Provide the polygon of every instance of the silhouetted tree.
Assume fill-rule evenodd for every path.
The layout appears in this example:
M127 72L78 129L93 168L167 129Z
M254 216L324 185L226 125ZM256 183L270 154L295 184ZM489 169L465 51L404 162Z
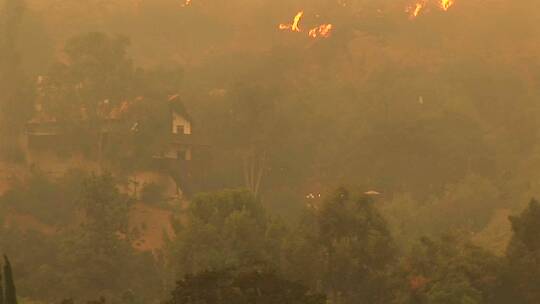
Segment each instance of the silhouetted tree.
M279 235L281 228L278 222L272 220L266 213L260 201L250 191L240 190L227 190L219 192L199 194L193 199L187 217L188 223L176 227L176 238L172 243L169 253L172 261L179 273L195 273L208 269L222 269L233 266L263 262L270 263L278 261L280 246L280 239Z
M5 304L17 304L16 288L15 286L11 265L7 256L5 254L4 256L4 265L3 269L4 273L5 289L4 293L5 299Z
M177 283L177 286L172 293L172 297L166 304L194 304L198 303L211 304L246 304L250 303L271 304L322 304L326 302L326 298L324 295L310 292L306 287L298 283L292 282L282 278L271 271L249 271L245 272L236 270L224 270L220 271L206 271L199 274L186 276Z
M79 204L83 223L77 228L65 235L64 243L61 248L60 257L64 273L61 283L65 291L85 299L92 299L97 294L105 295L109 298L118 298L125 290L137 290L141 294L149 295L156 290L160 280L156 278L148 280L149 276L156 275L155 263L150 254L136 252L132 245L134 234L128 228L129 199L121 194L116 187L113 177L109 174L102 175L92 175L84 181ZM139 271L146 274L144 278L132 275L132 271Z
M0 271L0 304L5 304L4 294L4 290L3 285L4 287L2 274Z
M402 290L398 294L396 303L413 303L417 304L430 303L496 303L495 291L498 287L498 277L501 265L500 260L491 253L473 245L466 240L461 239L454 235L446 235L440 238L434 239L425 237L420 239L417 245L413 247L410 253L402 260L401 275Z
M107 105L116 106L129 97L133 86L133 69L131 60L127 55L127 49L129 45L129 40L121 36L110 36L104 33L92 32L76 36L68 40L65 45L64 51L68 59L68 63L58 63L51 69L49 81L45 91L46 95L44 107L47 112L62 120L73 120L78 121L81 117L81 109L84 108L86 118L93 120L97 118L100 106L106 101Z
M333 301L343 301L347 303L388 303L392 293L388 292L391 276L390 272L397 261L397 249L391 236L386 222L375 207L372 199L361 194L356 194L344 188L340 188L336 191L310 214L304 221L298 232L292 235L286 246L284 271L294 278L310 283L313 288L319 287L326 292Z
M526 209L518 216L509 217L512 225L513 235L507 249L507 256L508 262L507 269L508 273L505 277L506 281L510 286L513 296L513 303L540 303L540 273L540 203L536 200L532 200Z

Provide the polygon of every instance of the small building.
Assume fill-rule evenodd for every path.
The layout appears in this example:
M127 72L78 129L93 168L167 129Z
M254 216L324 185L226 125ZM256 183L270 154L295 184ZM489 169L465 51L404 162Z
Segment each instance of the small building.
M171 116L171 120L170 139L166 148L162 152L155 156L155 158L162 159L166 159L184 162L192 161L197 157L196 152L199 148L207 146L198 135L194 134L193 129L193 121L182 102L176 98L171 100L169 105Z
M65 121L49 115L42 109L40 100L37 104L34 118L26 123L26 143L25 152L28 164L58 175L72 167L100 168L107 163L111 148L116 149L114 154L117 159L130 158L134 153L128 148L122 149L116 147L130 140L123 141L139 129L139 120L135 119L135 107L143 98L139 97L132 101L128 100L117 102L105 100L97 104L94 114L89 116L85 108L81 108L79 114L74 122ZM193 120L178 95L170 97L168 103L161 109L167 112L167 129L160 129L166 134L155 134L159 139L158 145L145 169L174 180L178 193L189 194L204 189L209 158L209 145L204 142L199 134L194 132Z
M171 149L175 151L175 155L177 160L191 161L193 156L193 145L196 144L193 140L192 128L193 126L191 116L187 112L183 104L179 101L173 100L170 105L172 120L171 124L172 128L172 132Z
M201 136L194 132L194 126L192 117L189 114L177 95L169 97L170 123L170 132L168 142L162 151L153 157L159 161L160 167L168 172L182 189L181 192L188 195L200 189L204 183L204 178L209 157L208 155L209 145L202 140Z

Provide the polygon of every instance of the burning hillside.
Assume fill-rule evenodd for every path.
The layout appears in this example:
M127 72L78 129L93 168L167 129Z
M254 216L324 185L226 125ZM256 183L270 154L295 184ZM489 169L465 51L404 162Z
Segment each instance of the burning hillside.
M425 12L427 12L433 9L436 9L444 11L448 11L454 4L454 0L419 0L413 4L408 6L405 11L408 13L411 19L415 19L416 18Z
M327 23L329 24L321 24L314 27L308 30L307 36L313 38L326 38L330 37L334 25ZM294 16L292 23L288 24L282 23L278 25L278 28L283 31L288 31L297 33L301 33L305 32L300 28L300 23L304 15L304 11L300 11Z

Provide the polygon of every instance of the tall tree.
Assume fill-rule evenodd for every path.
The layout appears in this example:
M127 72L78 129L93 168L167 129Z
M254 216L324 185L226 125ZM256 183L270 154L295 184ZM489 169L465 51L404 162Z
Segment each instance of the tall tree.
M117 106L125 99L129 98L133 83L134 72L131 60L127 54L127 50L130 40L122 36L112 36L99 32L91 32L70 38L63 49L68 59L64 62L58 62L51 70L49 80L45 90L46 97L44 104L46 111L61 120L80 120L81 115L94 120L100 115L100 107L107 106ZM81 114L81 109L86 110Z
M510 287L513 294L513 303L540 303L540 290L538 287L540 284L540 203L536 200L532 200L526 209L518 216L510 217L512 227L513 235L507 249L508 266L506 280Z
M325 291L333 301L349 303L389 303L391 295L388 291L390 282L390 272L397 261L397 251L386 223L375 207L372 199L361 194L356 194L344 188L340 188L310 214L304 222L298 233L303 235L305 241L293 242L287 247L285 271L293 277L312 284L312 287L318 287ZM298 266L296 261L309 260L312 265L307 265L302 261ZM308 270L319 269L314 273Z
M400 272L402 287L401 292L397 292L398 303L499 303L495 292L498 287L498 277L501 263L499 258L488 252L471 244L466 240L461 239L454 235L445 235L439 239L421 238L409 255L402 259L402 267Z
M3 286L4 286L2 278L2 274L0 271L0 304L4 304L5 303L4 294L4 290Z
M259 86L238 86L235 90L235 101L230 110L232 128L231 139L236 142L242 161L242 165L245 187L257 196L260 192L263 179L269 168L272 154L272 149L275 145L279 145L279 138L280 123L278 122L277 113L275 102L275 93L267 88Z
M176 238L170 248L170 259L176 267L175 271L180 274L195 273L209 269L215 269L220 270L232 266L262 263L274 264L279 257L280 243L280 238L283 226L268 217L260 201L251 192L240 190L226 190L221 192L200 194L194 198L184 224L176 227Z
M17 304L16 288L15 286L11 265L7 256L5 254L4 256L4 267L3 267L5 282L5 289L4 294L5 300L5 304Z
M128 290L136 290L138 295L147 296L156 290L159 280L155 277L148 279L149 276L156 275L155 264L151 256L137 253L132 245L134 235L129 229L128 225L129 199L118 192L113 177L109 174L93 175L85 180L80 198L79 205L82 224L73 230L66 233L60 255L64 275L62 279L63 288L69 293L76 294L85 299L92 299L97 294L106 296L110 298L119 298L122 293ZM134 272L140 272L148 274L145 278L130 275Z
M127 100L132 100L134 84L134 71L131 58L127 55L127 49L130 43L128 38L121 36L112 36L99 32L91 32L76 36L68 40L64 48L67 59L63 62L59 62L51 69L50 76L44 88L43 108L46 112L62 122L68 122L63 130L64 136L68 137L67 143L76 144L77 148L95 156L102 166L107 142L111 127L109 120L114 109L121 109Z

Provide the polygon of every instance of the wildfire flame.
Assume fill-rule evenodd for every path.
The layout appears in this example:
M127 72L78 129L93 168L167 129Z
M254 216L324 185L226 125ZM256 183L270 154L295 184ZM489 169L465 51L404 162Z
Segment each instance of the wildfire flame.
M331 34L331 33L333 26L332 24L323 24L311 29L308 33L309 37L314 38L322 37L323 38L328 38Z
M289 29L294 32L301 32L301 30L299 26L299 24L305 12L301 11L297 13L293 20L293 23L291 24L279 24L279 29L282 30L289 30Z
M454 4L454 0L441 0L441 8L445 11L446 11Z
M417 17L421 14L424 9L429 9L428 6L428 1L430 0L420 0L415 4L408 7L407 6L406 12L409 13L411 19L413 19ZM444 10L442 11L447 11L454 5L455 1L456 0L435 0L438 4L439 9Z
M308 37L315 38L327 38L330 36L333 29L333 24L321 24L311 29L307 32ZM287 30L293 32L299 33L304 31L300 28L300 23L304 15L304 11L299 11L295 16L291 24L279 24L278 28L281 30Z
M426 4L425 0L421 2L418 2L414 5L413 6L409 6L406 11L407 12L410 14L410 18L413 19L419 16Z
M190 6L192 1L193 0L185 0L185 1L182 5L182 7Z

